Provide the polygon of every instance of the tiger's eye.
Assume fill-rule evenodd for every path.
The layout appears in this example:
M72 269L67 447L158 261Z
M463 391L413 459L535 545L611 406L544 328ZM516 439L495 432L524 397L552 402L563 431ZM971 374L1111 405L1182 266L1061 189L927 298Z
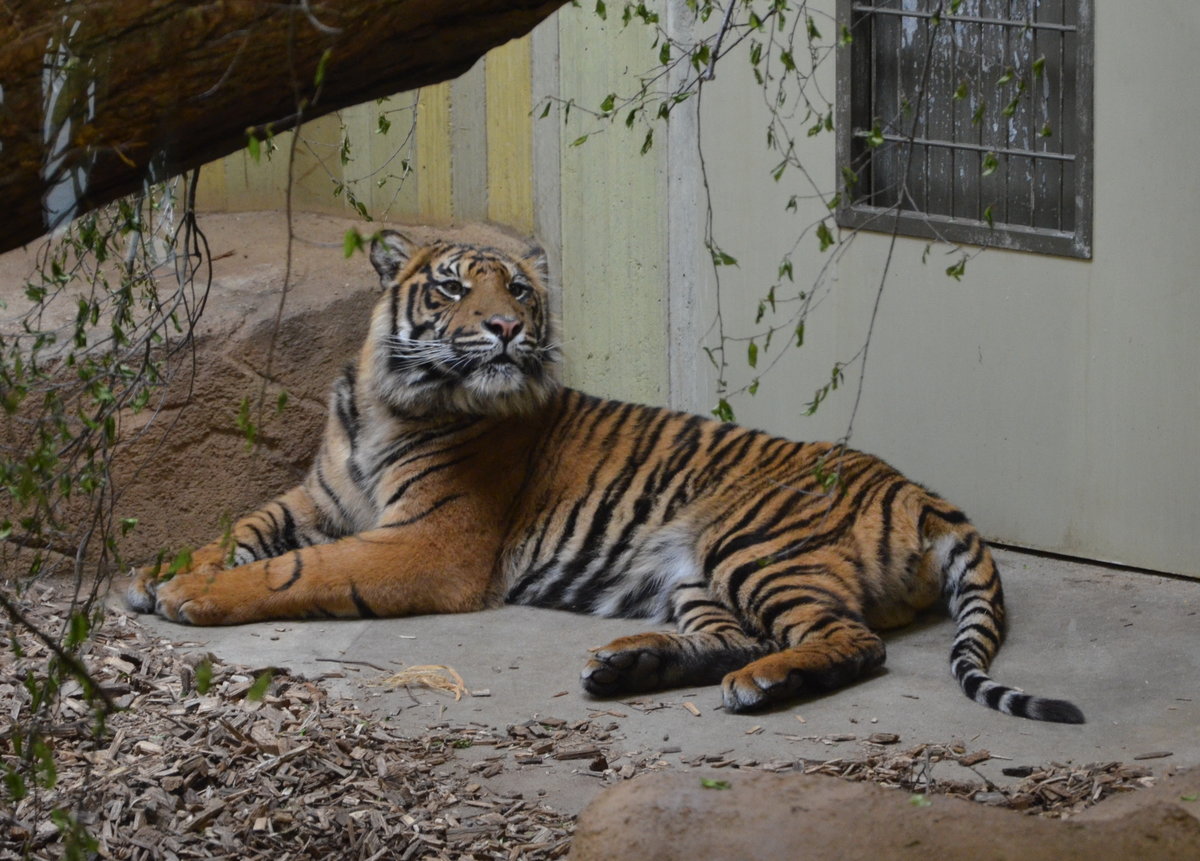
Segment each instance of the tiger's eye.
M463 284L456 280L449 280L435 282L435 287L437 291L447 298L456 301L461 299L465 295L466 290Z

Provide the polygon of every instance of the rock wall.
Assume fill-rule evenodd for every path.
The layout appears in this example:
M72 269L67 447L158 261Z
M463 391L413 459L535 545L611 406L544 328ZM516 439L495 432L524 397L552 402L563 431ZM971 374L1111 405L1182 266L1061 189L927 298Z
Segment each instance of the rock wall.
M130 562L151 561L159 552L199 546L220 534L223 518L237 518L302 480L320 439L330 384L346 363L356 357L378 290L378 279L364 252L345 258L342 238L352 226L365 235L380 227L355 220L309 215L295 216L290 285L280 314L280 303L286 268L287 228L282 215L275 213L203 214L198 222L208 241L214 262L213 283L191 347L179 356L169 388L143 412L121 416L123 444L114 469L117 517L136 517L139 525L120 541L123 557ZM413 225L398 228L421 242L438 235L496 247L521 248L523 240L493 226L475 225L435 230ZM10 313L24 304L24 282L34 264L32 248L0 256L0 297L8 300ZM263 394L259 445L251 450L236 423L243 398L256 405ZM276 411L280 391L288 393L285 409ZM275 332L270 379L264 378Z

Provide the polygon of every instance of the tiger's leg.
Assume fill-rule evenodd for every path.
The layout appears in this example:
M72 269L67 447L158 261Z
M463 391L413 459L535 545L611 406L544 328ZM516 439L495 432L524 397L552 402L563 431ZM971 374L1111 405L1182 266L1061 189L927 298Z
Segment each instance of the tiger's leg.
M687 685L715 684L728 672L778 648L777 644L748 636L732 613L711 598L704 582L682 584L672 595L674 614L678 620L678 633L649 633L619 638L594 652L581 674L582 685L590 693L601 696L656 690Z
M885 643L859 618L855 618L843 608L817 609L813 605L799 604L775 629L792 645L731 672L722 681L722 696L725 709L734 712L751 711L808 692L820 692L838 688L883 665L886 657Z
M177 574L195 573L207 575L262 559L275 557L297 548L330 541L335 537L322 528L323 517L307 488L301 484L238 521L227 534L192 552L186 563ZM168 575L166 566L158 564L135 570L126 597L131 608L139 612L152 612L155 605L155 594L160 578Z
M286 552L279 556L220 571L186 571L156 586L153 610L171 620L199 625L222 625L276 619L395 616L477 610L496 602L493 571L499 539L489 539L485 530L468 537L432 517L421 522L430 528L411 526L385 527Z

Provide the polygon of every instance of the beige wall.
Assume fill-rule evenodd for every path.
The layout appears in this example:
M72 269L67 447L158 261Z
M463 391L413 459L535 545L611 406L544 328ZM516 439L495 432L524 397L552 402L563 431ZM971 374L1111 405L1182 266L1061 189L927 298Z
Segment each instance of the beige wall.
M1090 262L991 250L970 262L961 284L944 276L954 259L935 251L923 265L924 241L898 241L871 343L861 404L853 425L852 444L878 453L963 506L988 536L1016 544L1200 577L1200 288L1200 244L1195 240L1200 181L1188 161L1200 123L1200 90L1192 85L1194 46L1200 38L1200 16L1191 0L1162 2L1150 13L1113 0L1096 0L1094 259ZM864 340L888 247L886 236L861 234L835 267L807 326L806 344L765 379L757 395L735 400L739 420L805 439L845 434L856 389L857 365L847 371L850 384L809 419L802 410L835 361L852 357ZM726 95L707 104L722 121L705 121L707 158L722 168L715 195L720 205L719 235L742 264L725 286L727 321L746 318L797 231L817 210L793 219L782 214L783 193L752 157L761 138L762 113L732 97L743 82L725 80ZM830 179L835 168L831 139L817 138L808 162ZM809 237L795 269L810 279L827 258Z

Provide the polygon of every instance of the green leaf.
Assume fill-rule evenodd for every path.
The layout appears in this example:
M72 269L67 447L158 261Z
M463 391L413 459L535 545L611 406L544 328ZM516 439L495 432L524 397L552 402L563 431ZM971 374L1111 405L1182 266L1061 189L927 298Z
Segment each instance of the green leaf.
M809 41L820 40L821 35L815 24L814 19L810 16L807 17L807 32Z
M988 152L984 157L981 170L981 175L986 177L992 175L998 169L999 163L996 154L992 152Z
M821 221L817 228L816 234L820 244L820 251L824 251L832 245L835 244L835 240L830 230L824 221Z
M364 246L364 238L355 228L351 228L344 234L343 245L344 258L350 258L357 250L361 250Z
M671 56L670 47L670 43L664 40L660 48L659 55L659 62L661 65L665 65L669 64Z
M955 91L952 97L956 100L963 100L969 95L969 91L967 81L964 79Z
M325 79L328 62L332 53L332 48L326 48L320 57L314 77L314 88L320 88Z
M167 577L172 576L190 566L192 561L192 550L186 547L177 553L168 567L166 573Z
M261 142L252 129L248 129L247 132L248 139L247 148L248 153L255 162L260 162L261 156Z
M4 779L10 800L14 803L20 802L26 796L27 792L24 780L21 774L13 770L11 766L6 765Z
M758 352L758 347L755 341L751 340L748 346L748 353L747 357L749 366L752 368L757 368Z
M994 228L994 224L993 205L988 205L983 212L983 218L990 228Z
M1181 795L1179 800L1190 802L1194 802L1200 799L1200 794L1191 793L1189 794Z
M853 36L849 28L845 25L842 25L839 41L839 45L843 47L850 46L853 42Z
M90 631L90 621L86 613L78 611L71 616L69 624L69 630L64 644L67 649L73 649L83 643L87 638Z
M732 408L726 399L720 397L717 407L713 409L713 414L718 418L725 422L732 422L735 420Z
M1032 63L1032 69L1035 79L1039 79L1043 76L1045 68L1046 59L1044 55L1041 55Z
M796 344L797 347L803 346L805 331L805 323L802 319L797 325L795 330Z
M780 59L783 66L786 71L791 72L796 70L796 66L793 55L790 51L782 51L780 54Z
M248 451L253 449L257 441L258 430L251 418L251 405L248 397L243 396L235 422L236 427L241 431L246 441L246 447Z
M869 148L876 148L882 145L885 141L882 131L878 123L875 123L865 139Z
M737 259L720 249L713 246L711 251L714 265L719 266L725 265L728 266L734 266L738 265Z
M913 794L908 801L915 807L928 807L932 805L932 803L924 794Z
M1015 77L1015 73L1013 67L1007 67L1004 73L996 82L996 87L1001 87L1011 82Z
M1048 121L1042 128L1039 132L1039 136L1043 138L1047 138L1052 136L1052 130L1051 126Z
M597 16L603 20L607 20L607 12L606 5L603 0L597 0L594 11Z
M727 790L731 788L731 784L727 781L723 780L708 778L701 778L701 786L706 789L721 790Z
M950 277L954 278L956 281L960 281L965 273L966 257L964 256L956 263L946 269L946 274Z
M32 743L31 750L36 760L36 775L38 784L47 789L52 789L57 781L57 770L52 749L42 738L38 737Z
M195 666L195 688L198 694L202 696L208 693L212 683L213 671L212 663L210 659L206 658Z
M274 669L267 669L258 675L246 694L246 700L253 702L261 701L266 694L274 675Z
M607 113L611 112L615 105L616 97L616 93L609 93L602 102L600 108L602 112Z
M569 146L576 147L581 146L588 140L589 136L588 134L584 134L575 139Z
M647 132L640 150L640 154L643 155L647 154L652 147L653 143L653 129L649 129Z

